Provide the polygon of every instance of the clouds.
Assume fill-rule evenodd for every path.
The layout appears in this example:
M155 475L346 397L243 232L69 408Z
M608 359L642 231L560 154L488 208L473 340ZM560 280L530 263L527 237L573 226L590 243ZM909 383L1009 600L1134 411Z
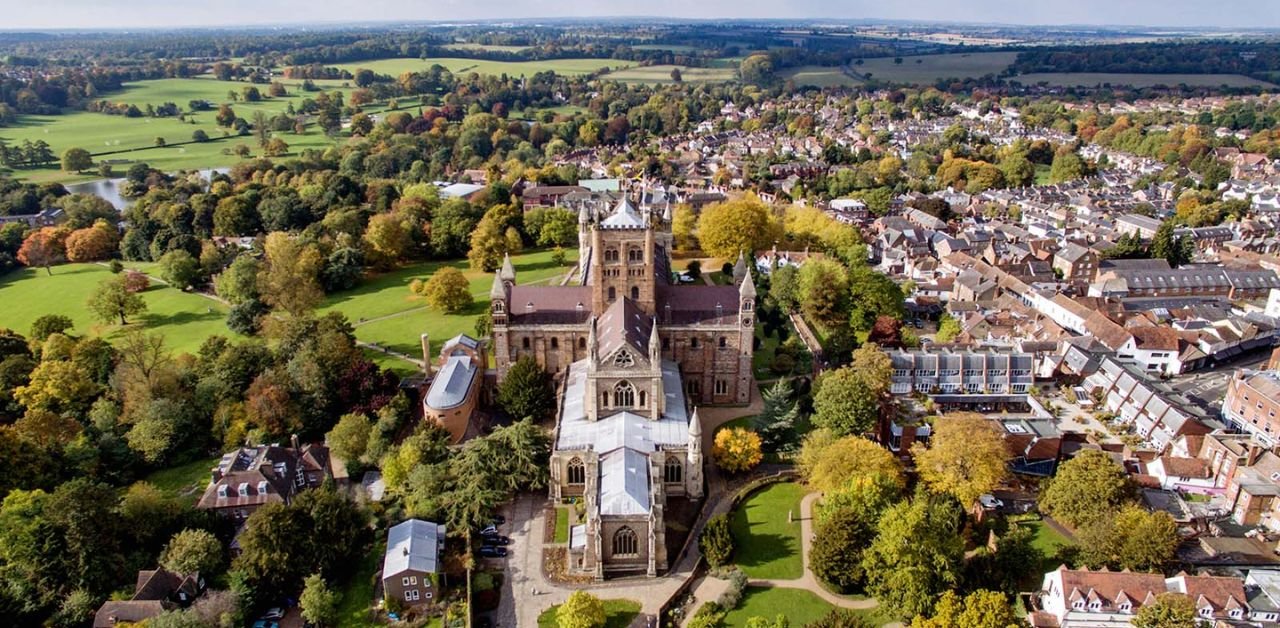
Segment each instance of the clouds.
M1050 25L1055 24L1251 27L1280 27L1280 11L1276 11L1273 0L1084 0L963 0L900 0L892 3L879 0L707 0L692 3L685 0L378 0L70 0L30 2L23 0L0 0L6 18L0 28L143 28L185 26L225 26L285 23L399 22L421 20L450 20L546 17L657 16L696 18L799 18L886 19Z

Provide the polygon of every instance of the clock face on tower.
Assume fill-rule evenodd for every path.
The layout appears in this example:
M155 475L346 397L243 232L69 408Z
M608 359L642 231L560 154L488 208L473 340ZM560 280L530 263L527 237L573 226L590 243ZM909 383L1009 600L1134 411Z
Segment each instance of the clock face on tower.
M743 317L742 320L742 325L745 327L750 327L753 323L751 317Z

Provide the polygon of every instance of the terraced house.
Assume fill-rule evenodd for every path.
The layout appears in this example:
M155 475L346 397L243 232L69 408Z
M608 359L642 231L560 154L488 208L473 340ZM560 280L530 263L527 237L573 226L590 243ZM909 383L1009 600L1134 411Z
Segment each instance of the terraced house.
M580 497L585 505L585 523L571 529L570 569L601 579L613 574L640 573L655 576L667 569L665 506L669 499L700 500L703 491L701 430L694 404L747 404L753 391L751 363L756 292L744 262L737 267L734 286L673 284L667 255L671 245L670 212L645 203L638 208L624 198L614 206L584 206L580 213L580 286L519 286L512 266L505 264L495 278L490 296L495 360L500 381L515 360L530 355L545 371L555 374L560 386L560 412L551 464L551 497L558 499Z

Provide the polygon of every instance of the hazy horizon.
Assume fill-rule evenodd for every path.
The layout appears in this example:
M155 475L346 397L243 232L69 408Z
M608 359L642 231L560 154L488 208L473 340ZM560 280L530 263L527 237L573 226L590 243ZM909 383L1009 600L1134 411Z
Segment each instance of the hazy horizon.
M52 0L6 7L6 19L0 30L184 28L388 22L633 17L708 19L851 19L1000 24L1030 26L1131 26L1184 28L1247 29L1280 28L1280 14L1270 0L1230 0L1213 4L1197 0L1077 0L1071 3L1011 2L1004 0L973 0L960 4L950 0L911 0L890 5L866 0L794 0L788 3L758 0L707 0L697 3L669 0L652 0L642 5L608 0L517 0L497 2L445 0L419 6L399 0L229 0L217 3L184 0Z

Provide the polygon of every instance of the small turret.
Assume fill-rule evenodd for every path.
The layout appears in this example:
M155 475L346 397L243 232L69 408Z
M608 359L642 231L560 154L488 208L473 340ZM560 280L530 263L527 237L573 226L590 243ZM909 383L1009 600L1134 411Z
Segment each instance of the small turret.
M500 273L495 275L490 294L491 300L505 300L507 295L506 288Z
M509 254L504 254L504 260L501 268L500 275L502 281L514 284L516 277L516 272L510 258Z
M702 462L702 429L696 406L692 413L689 428L689 441L687 447L686 495L692 499L700 499L704 493L704 486Z
M596 332L596 320L594 316L588 322L589 329L587 341L587 349L588 369L594 371L598 365L598 355L597 357L598 342Z
M649 357L651 365L656 369L660 369L661 357L661 351L660 340L656 315L653 319L649 342Z
M583 203L580 210L579 214L578 219L580 225L586 225L590 223L591 219L591 214L588 208L588 203Z
M734 284L741 284L744 278L748 273L744 254L741 251L739 257L736 262L733 269Z
M757 292L749 272L740 282L739 289L740 297L744 304L744 310L747 306L745 305L748 300L754 301L757 294Z

